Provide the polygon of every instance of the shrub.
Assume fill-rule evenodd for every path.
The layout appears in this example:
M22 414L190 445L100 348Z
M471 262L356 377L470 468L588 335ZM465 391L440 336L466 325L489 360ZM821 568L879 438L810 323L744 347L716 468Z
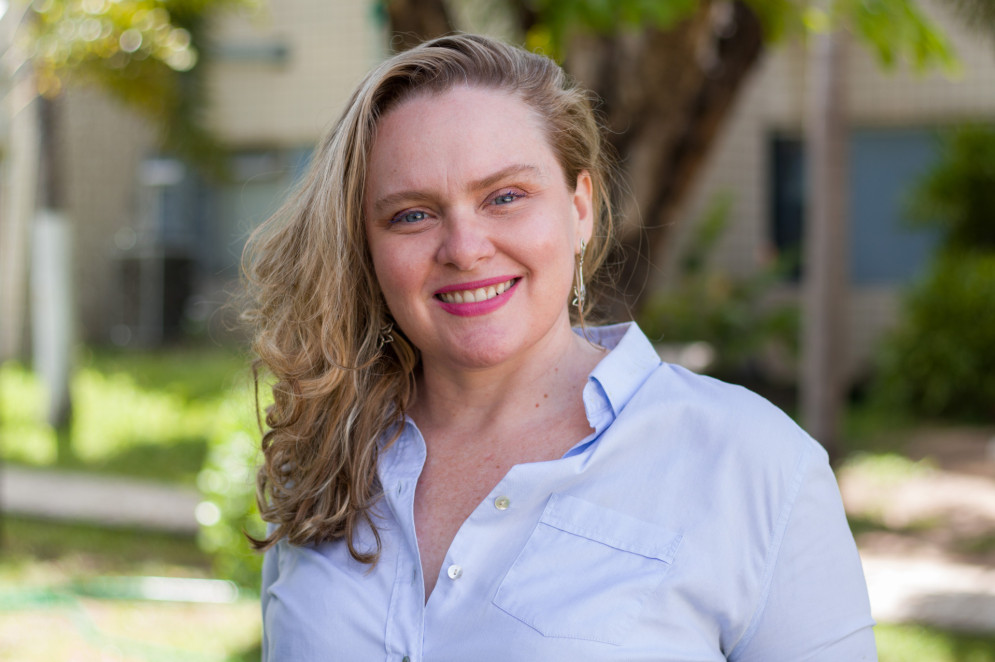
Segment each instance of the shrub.
M995 223L992 218L992 212L995 208L995 128L978 125L966 125L950 131L942 141L939 162L923 177L911 201L910 218L919 224L940 227L944 234L943 251L995 251Z
M760 355L772 347L779 349L781 354L792 358L796 357L799 319L797 306L784 304L776 305L767 300L771 289L781 282L790 265L785 262L774 263L750 276L735 278L712 265L710 258L718 241L727 229L730 206L730 197L719 197L694 227L694 233L679 262L680 266L677 283L656 293L645 305L639 319L640 326L652 340L667 342L707 342L716 350L716 363L709 371L734 380L746 373L754 372Z
M888 337L880 352L877 378L872 385L871 400L888 406L928 416L993 420L995 416L995 225L991 215L995 205L995 128L973 125L956 129L946 136L937 165L925 175L912 199L911 217L920 223L941 227L944 236L927 277L907 294L899 327Z
M200 526L198 541L202 549L211 555L215 575L235 582L243 587L259 590L262 555L252 550L245 534L261 538L265 533L265 526L259 516L255 498L255 470L262 458L258 442L260 435L252 408L252 397L249 389L233 389L218 409L207 457L197 480L198 487L205 499L198 507L197 515Z
M902 323L888 338L880 353L878 377L874 385L873 399L887 406L910 410L929 416L981 419L995 419L995 252L951 252L939 256L926 279L909 294L905 302Z

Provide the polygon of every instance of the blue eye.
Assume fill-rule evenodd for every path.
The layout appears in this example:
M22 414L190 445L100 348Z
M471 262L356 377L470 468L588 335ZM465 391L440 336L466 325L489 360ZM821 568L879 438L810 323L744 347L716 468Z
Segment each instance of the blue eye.
M523 194L512 191L508 191L498 195L492 199L492 203L496 205L503 205L508 204L524 196Z
M425 220L428 216L426 212L419 210L410 210L401 213L391 218L390 222L391 224L400 223L416 223L420 221Z

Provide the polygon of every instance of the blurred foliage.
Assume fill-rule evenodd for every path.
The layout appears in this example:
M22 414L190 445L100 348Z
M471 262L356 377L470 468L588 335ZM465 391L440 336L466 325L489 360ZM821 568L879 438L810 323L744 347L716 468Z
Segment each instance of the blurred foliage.
M875 628L875 635L878 646L879 662L995 662L995 635L974 635L949 631L927 626L913 624L901 625L878 624Z
M922 428L923 421L913 413L894 408L884 408L868 400L865 384L853 391L854 399L844 412L844 456L855 453L892 454L905 452L911 435L915 431Z
M35 0L31 5L25 27L17 35L17 47L32 63L39 93L50 98L58 96L68 84L95 84L153 121L160 128L163 147L216 174L223 172L223 150L204 125L200 115L205 102L197 64L205 58L209 20L220 11L257 6L257 0Z
M946 0L964 20L967 25L982 33L986 33L990 36L995 37L995 3L990 0Z
M579 28L603 34L651 25L664 29L689 16L698 7L698 0L671 0L664 2L657 0L538 0L527 4L537 20L526 35L526 46L534 50L544 52L558 58L562 58L564 47L572 33Z
M890 67L907 60L917 71L939 66L952 74L959 70L952 44L922 10L916 0L831 0L827 3L816 0L744 0L761 21L768 42L775 42L789 37L841 27L850 29L870 48L884 66ZM649 25L665 29L690 16L701 4L697 0L535 0L525 3L536 19L526 35L526 46L562 58L565 47L574 31L585 30L606 34L634 29ZM714 12L722 12L722 4L716 4Z
M771 290L779 284L790 265L785 261L774 263L746 277L734 277L715 267L710 257L729 224L731 198L726 196L716 199L700 220L694 223L690 240L679 261L678 282L654 294L648 301L639 319L640 325L651 339L667 342L685 342L704 341L712 345L717 353L717 364L712 372L726 377L750 371L760 354L772 348L793 359L798 349L799 314L796 306L766 301Z
M983 125L966 125L952 130L943 140L938 164L924 177L915 193L910 211L913 220L920 224L938 226L943 232L943 252L952 253L981 251L995 253L995 148L995 128Z
M248 390L243 390L234 398L223 403L216 412L217 416L212 432L209 453L196 482L206 501L199 506L198 518L201 524L199 542L202 548L212 556L216 576L234 581L241 586L259 590L261 578L262 555L252 550L244 534L258 538L265 537L265 526L259 516L256 504L256 467L263 461L257 440L262 436L251 410L251 399Z
M250 377L246 357L232 349L207 344L203 345L185 345L165 348L158 350L137 352L129 349L100 349L84 352L80 362L104 374L116 374L127 375L139 389L168 393L181 398L185 402L221 397L229 390L247 385Z
M83 359L72 379L71 390L77 408L69 433L74 454L64 460L63 467L193 484L206 454L219 402L235 384L234 375L242 364L235 354L224 352L207 353L200 351L145 354L108 353ZM56 432L43 422L44 394L40 381L25 367L13 362L0 366L0 454L5 460L37 465L50 465L58 462Z
M205 498L196 512L202 526L198 544L213 558L216 575L251 588L258 588L261 556L251 551L243 531L258 536L265 531L255 507L255 472L260 434L252 405L252 396L245 359L232 351L217 349L165 349L154 353L98 352L85 356L71 383L77 411L70 431L76 456L61 468L119 474L161 481L197 484ZM57 463L55 432L42 421L43 391L38 379L27 369L13 362L0 366L0 456L5 460L49 467Z
M891 67L903 60L909 62L915 70L923 71L937 65L951 74L959 73L960 69L951 43L939 29L922 11L918 3L913 0L833 0L830 11L832 19L851 29L871 50L885 67Z
M871 388L871 396L878 405L911 411L924 416L995 420L995 252L939 255L927 278L913 289L905 301L899 326L886 338L878 356L878 374Z
M930 459L913 460L899 453L894 452L884 453L874 453L861 451L849 456L841 466L839 471L844 471L861 476L865 482L872 483L900 484L909 480L929 475L936 471L935 462Z
M898 327L887 338L878 356L878 373L871 387L872 401L887 408L908 410L919 415L984 420L995 420L995 225L991 215L995 205L995 128L970 126L952 131L945 140L940 160L924 177L913 199L912 216L920 223L934 224L943 231L942 241L928 275L907 294Z
M109 528L83 523L59 523L14 516L5 514L3 518L3 563L0 567L0 582L9 585L19 579L20 568L26 564L49 561L62 561L57 568L52 569L53 576L44 578L52 583L75 581L96 573L160 576L181 576L206 577L210 568L210 559L189 536L160 532L122 528Z

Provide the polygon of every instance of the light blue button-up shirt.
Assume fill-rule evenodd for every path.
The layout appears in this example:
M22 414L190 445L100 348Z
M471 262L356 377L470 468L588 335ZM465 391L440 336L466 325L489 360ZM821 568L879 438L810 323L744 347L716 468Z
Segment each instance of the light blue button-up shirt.
M876 659L866 587L855 545L846 523L839 493L824 450L777 409L753 393L662 363L641 331L632 324L588 330L596 342L612 350L592 372L582 395L593 433L556 461L515 465L461 526L450 547L427 604L413 517L414 490L427 453L418 428L408 419L398 441L380 458L379 475L384 495L376 514L384 549L376 567L356 563L342 541L301 548L281 541L266 555L263 578L264 658L272 662L365 661L623 661L851 662ZM372 533L363 530L358 544L372 546Z

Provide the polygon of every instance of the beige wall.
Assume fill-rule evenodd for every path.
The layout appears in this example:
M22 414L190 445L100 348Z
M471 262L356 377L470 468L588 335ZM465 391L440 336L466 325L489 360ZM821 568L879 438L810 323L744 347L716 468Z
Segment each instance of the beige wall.
M663 284L673 277L674 255L683 248L694 219L698 219L717 194L728 192L734 196L732 225L717 250L717 263L730 273L741 275L755 271L772 253L767 234L771 211L768 207L768 140L774 131L802 131L806 88L806 57L803 47L796 43L773 48L766 54L708 160L707 167L684 208L667 261ZM955 45L963 66L962 76L951 79L938 72L917 75L900 66L890 72L883 72L873 56L853 40L848 47L846 75L847 109L852 127L942 126L964 120L995 119L995 47L989 31L970 32L959 18L952 15L941 0L929 0L924 3L932 17L941 25ZM881 332L894 322L898 309L898 289L878 286L851 289L847 367L852 376L863 370Z
M127 239L118 233L134 227L137 208L135 197L135 177L142 159L149 155L155 143L154 135L147 124L132 112L97 92L73 89L64 99L61 109L64 162L68 200L74 236L75 297L82 341L106 343L111 325L116 321L119 280L115 275L113 258L118 250L116 242Z
M373 4L367 0L271 0L263 14L249 17L234 17L221 23L214 37L221 54L209 73L211 123L223 137L237 144L289 145L310 144L328 127L344 106L348 95L366 72L385 55L385 37L375 24ZM239 57L233 54L264 50L275 45L287 48L287 58L281 62Z
M344 105L349 93L365 72L383 56L383 36L375 23L372 4L367 0L272 0L262 14L250 16L230 15L220 21L213 39L220 52L208 73L209 122L219 135L236 149L308 147L316 142ZM66 177L75 232L76 309L82 341L105 344L110 338L111 327L120 321L120 284L114 259L130 230L138 230L138 171L143 159L155 155L156 139L147 122L93 90L73 90L65 96L63 138ZM275 45L287 48L287 58L277 62L256 56Z

